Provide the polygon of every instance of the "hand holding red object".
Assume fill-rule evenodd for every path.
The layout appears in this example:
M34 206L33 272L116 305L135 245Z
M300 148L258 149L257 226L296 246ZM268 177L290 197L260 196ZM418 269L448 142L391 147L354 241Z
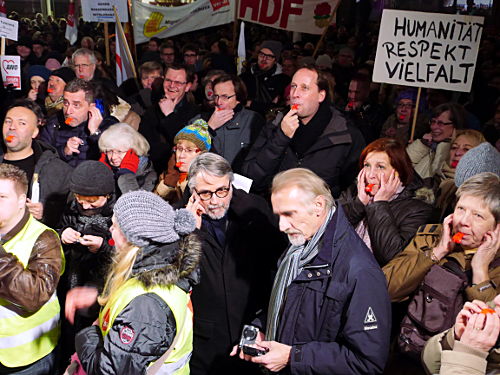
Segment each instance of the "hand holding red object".
M490 308L485 308L481 310L481 314L494 314L495 312L496 311Z
M457 232L454 236L453 234L452 240L454 243L459 244L461 243L464 236L464 233L460 232Z
M129 149L125 155L120 165L120 171L123 172L130 172L135 174L137 172L139 164L139 158L135 152L131 149Z

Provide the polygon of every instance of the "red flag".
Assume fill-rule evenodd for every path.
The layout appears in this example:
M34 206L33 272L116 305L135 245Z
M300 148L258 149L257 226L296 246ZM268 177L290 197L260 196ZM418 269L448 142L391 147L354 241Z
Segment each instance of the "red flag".
M0 0L0 17L7 17L6 10L5 2L4 0Z
M134 67L131 59L131 55L122 25L118 17L118 14L115 8L116 26L116 77L117 85L119 86L128 79L136 76Z
M68 11L67 23L66 28L65 37L70 43L72 46L77 40L77 34L78 36L77 26L75 18L75 5L73 0L70 0Z

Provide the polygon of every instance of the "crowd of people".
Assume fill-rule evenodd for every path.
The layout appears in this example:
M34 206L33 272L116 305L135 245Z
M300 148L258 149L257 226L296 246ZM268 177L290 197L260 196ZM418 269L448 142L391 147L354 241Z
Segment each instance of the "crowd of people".
M137 51L138 76L117 85L113 71L115 43L111 37L111 66L106 64L101 26L80 22L77 46L64 41L65 21L37 15L33 21L14 14L9 17L20 20L18 42L7 46L7 54L21 56L23 90L1 85L3 127L0 178L0 374L257 374L263 371L286 374L499 374L500 370L500 51L498 38L483 33L471 95L425 88L417 106L417 88L376 84L371 79L377 39L376 26L362 38L343 27L331 29L315 57L313 42L290 42L287 33L250 27L251 46L243 72L238 75L228 26L162 40L154 37Z

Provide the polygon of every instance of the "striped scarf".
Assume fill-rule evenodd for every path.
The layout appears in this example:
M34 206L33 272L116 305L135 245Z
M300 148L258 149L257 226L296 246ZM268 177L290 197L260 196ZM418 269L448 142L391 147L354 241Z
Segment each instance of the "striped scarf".
M319 249L319 242L322 238L327 225L330 221L335 211L335 207L332 207L327 216L325 221L309 242L300 246L291 245L288 250L279 266L274 282L268 309L266 333L266 340L271 341L276 340L277 328L279 324L279 319L286 297L286 291L288 287L292 282L301 272L304 266L317 256Z

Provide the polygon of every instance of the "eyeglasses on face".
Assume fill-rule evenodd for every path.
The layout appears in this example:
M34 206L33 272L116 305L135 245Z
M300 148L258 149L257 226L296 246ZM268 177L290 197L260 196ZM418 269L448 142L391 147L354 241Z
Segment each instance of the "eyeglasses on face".
M221 187L214 191L209 191L207 190L203 191L199 191L195 189L196 192L202 201L207 201L211 199L214 193L218 198L223 198L227 197L230 191L230 186L226 186L228 187Z
M192 153L197 153L201 151L200 149L196 148L186 148L179 146L174 146L173 149L174 152L177 152L181 153L183 152L191 154Z
M414 108L414 105L410 103L400 103L396 106L399 108L411 109Z
M184 82L168 79L170 78L165 78L165 82L170 84L174 86L181 86L186 84L188 82L184 81Z
M447 122L439 121L435 119L431 119L429 122L430 125L436 125L440 127L451 125L454 123L452 122Z
M213 97L215 101L220 100L225 102L232 98L236 96L236 94L232 94L234 95L214 95Z
M275 56L270 54L266 54L262 52L259 52L258 57L264 60L270 60L275 59Z

